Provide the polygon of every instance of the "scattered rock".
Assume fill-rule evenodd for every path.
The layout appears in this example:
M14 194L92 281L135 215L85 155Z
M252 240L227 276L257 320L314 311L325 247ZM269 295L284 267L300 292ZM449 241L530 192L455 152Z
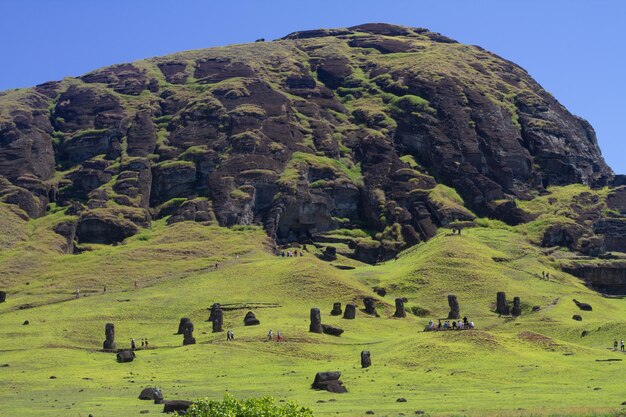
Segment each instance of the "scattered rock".
M341 372L338 371L334 372L317 372L312 387L313 389L326 390L330 392L337 393L343 393L347 392L347 390L339 379L341 376Z
M536 305L532 307L532 311L535 312L540 311L541 309L541 307L537 305Z
M160 389L158 388L144 388L141 392L138 398L141 400L149 400L154 401L156 405L157 404L161 402L164 398L162 393Z
M573 299L573 301L577 306L580 310L587 311L592 311L592 308L590 304L580 302L575 299Z
M25 320L22 324L23 325L29 325L29 323L30 325L29 320Z
M49 379L57 379L57 377L53 375L54 376L50 376Z
M180 412L186 412L193 403L192 401L180 400L165 400L163 402L164 406L163 413Z
M136 356L133 350L124 350L119 352L118 352L116 356L118 362L123 363L132 362L135 358Z
M355 304L352 304L350 303L346 305L343 317L345 319L355 319L356 315L356 308Z
M387 292L385 288L379 287L374 287L374 292L378 295L382 297L384 297L385 296Z
M6 301L6 292L4 291L0 291L0 303L2 303Z
M367 415L374 415L375 413L375 412L371 410L368 410L364 413Z
M260 322L252 311L248 311L248 312L244 318L244 324L245 326L249 326L260 325Z
M311 308L310 313L310 326L309 331L311 332L318 333L322 333L323 330L321 320L321 316L319 308Z
M578 321L582 321L582 316L577 314L576 314L574 315L573 315L572 319Z
M586 330L583 330L581 333L581 337L585 337L590 333Z
M401 402L406 402L408 401L404 398L400 397L401 398L397 398L396 402L403 403Z
M343 329L336 327L330 325L322 324L322 329L323 333L335 336L340 336L344 331Z

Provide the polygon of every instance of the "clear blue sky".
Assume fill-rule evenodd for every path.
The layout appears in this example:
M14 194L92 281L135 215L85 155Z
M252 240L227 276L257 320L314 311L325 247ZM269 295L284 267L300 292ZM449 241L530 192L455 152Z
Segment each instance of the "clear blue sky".
M521 65L572 112L590 121L596 130L603 154L611 167L618 173L626 173L626 157L623 126L626 117L626 0L396 0L308 0L23 0L0 0L0 75L0 90L30 86L43 82L81 74L102 66L180 51L234 43L251 42L258 38L275 39L293 31L325 27L343 27L368 22L385 22L428 28L469 44L477 44Z

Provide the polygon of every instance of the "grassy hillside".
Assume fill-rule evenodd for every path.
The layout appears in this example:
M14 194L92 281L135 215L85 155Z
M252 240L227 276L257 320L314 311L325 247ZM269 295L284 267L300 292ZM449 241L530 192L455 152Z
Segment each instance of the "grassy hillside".
M417 410L433 415L614 415L623 410L625 355L612 350L613 338L626 338L626 300L602 298L573 277L556 270L553 259L531 244L533 224L511 227L484 220L457 236L442 228L437 236L402 253L399 258L374 267L342 258L329 264L316 258L312 246L303 258L274 257L264 231L256 228L228 229L185 222L167 226L164 218L118 246L92 245L76 256L62 254L63 239L51 231L52 225L66 217L62 211L34 221L23 221L5 205L0 205L3 233L0 243L0 287L8 290L7 302L0 305L0 366L0 388L0 416L137 416L141 410L158 413L163 407L136 399L143 386L159 386L168 399L221 398L226 390L239 398L268 394L313 408L317 416L360 416L371 410L378 416L415 415ZM421 332L428 320L446 317L448 293L457 294L462 314L476 322L476 331L427 333ZM115 322L118 347L128 347L130 338L149 338L152 349L138 352L134 363L116 364L114 354L100 352L106 322ZM359 313L354 321L328 316L334 302L356 302L360 309L365 296L375 296L379 303L379 318ZM309 389L316 371L341 370L348 394L333 394ZM214 302L240 305L242 309L224 311L224 327L234 329L236 341L226 342L225 333L212 334L207 309ZM497 291L506 291L508 299L520 295L524 313L519 319L500 318L493 311ZM344 328L341 338L308 333L309 308L320 307L323 322ZM195 324L197 345L182 347L182 335L175 335L180 317L190 317ZM413 307L424 317L392 318L394 297L408 297L407 312ZM242 326L248 304L262 322L257 328ZM370 349L373 365L367 370L360 369L359 352ZM286 343L265 342L267 330L281 330ZM593 312L580 312L572 298L592 304ZM373 294L373 286L385 287L389 293L383 298ZM549 271L553 280L541 281L541 271ZM333 265L349 265L356 268L342 271ZM582 314L583 322L573 321L572 314ZM74 293L77 287L84 296L76 300Z

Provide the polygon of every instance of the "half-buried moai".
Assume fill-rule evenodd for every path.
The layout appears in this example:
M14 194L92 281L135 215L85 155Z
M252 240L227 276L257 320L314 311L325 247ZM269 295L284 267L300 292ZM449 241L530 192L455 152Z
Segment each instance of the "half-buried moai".
M370 297L366 297L363 301L364 301L365 311L367 314L374 315L376 314L376 304L374 299Z
M183 346L194 344L196 344L196 340L193 336L194 326L194 324L190 321L186 323L185 328L183 334L184 338L183 341Z
M221 305L219 303L215 303L211 306L210 311L210 315L208 319L210 322L214 320L214 311L217 309L221 309Z
M0 291L0 303L2 303L6 301L6 292L4 291Z
M448 294L448 302L450 309L450 311L448 315L448 319L459 319L460 317L460 309L458 301L456 296L452 294Z
M214 333L217 332L221 332L224 330L222 329L223 323L223 312L219 304L217 304L217 308L216 306L212 311L213 320L212 321L212 330Z
M333 303L333 308L331 312L330 311L330 315L334 316L338 316L342 314L342 312L341 303L337 302L335 303Z
M520 297L514 297L513 303L513 307L511 311L511 315L516 317L521 315L521 304Z
M402 318L406 317L406 313L404 304L405 300L404 298L396 298L395 301L395 305L396 309L393 317L397 317Z
M189 318L181 318L179 323L178 330L176 334L184 334L184 331L187 324L188 322L189 324L190 320Z
M248 312L244 318L244 325L247 326L260 325L260 322L252 311L248 311Z
M343 317L345 319L355 319L356 315L356 308L355 304L349 303L350 304L346 304Z
M318 333L322 333L323 329L322 330L321 316L319 308L311 308L310 313L310 332Z
M506 296L505 292L498 292L497 294L496 307L496 313L500 314L501 315L508 315L510 314L509 307L506 300Z
M103 344L103 350L113 350L116 348L116 344L114 339L115 335L114 323L106 323L105 328L105 340Z
M366 368L370 366L371 366L371 361L370 352L366 350L365 350L361 352L361 364L362 368Z

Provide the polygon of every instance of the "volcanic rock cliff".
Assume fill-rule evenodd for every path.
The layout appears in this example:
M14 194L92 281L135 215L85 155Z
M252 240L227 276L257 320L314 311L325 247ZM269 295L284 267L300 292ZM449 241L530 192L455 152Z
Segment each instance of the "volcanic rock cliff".
M545 186L579 183L602 187L614 177L602 158L593 129L587 122L571 114L518 66L476 46L467 46L429 30L382 24L367 24L349 28L295 32L280 40L192 51L99 69L83 76L0 93L0 201L18 205L30 217L44 216L51 203L66 207L75 219L56 228L72 242L112 243L121 241L156 219L168 216L168 222L187 220L233 225L261 224L276 241L306 240L333 229L358 227L377 232L374 239L360 243L355 253L365 261L392 255L395 251L433 236L437 228L454 221L473 220L474 213L516 224L527 221L530 215L517 208L514 199L528 199L545 192Z

